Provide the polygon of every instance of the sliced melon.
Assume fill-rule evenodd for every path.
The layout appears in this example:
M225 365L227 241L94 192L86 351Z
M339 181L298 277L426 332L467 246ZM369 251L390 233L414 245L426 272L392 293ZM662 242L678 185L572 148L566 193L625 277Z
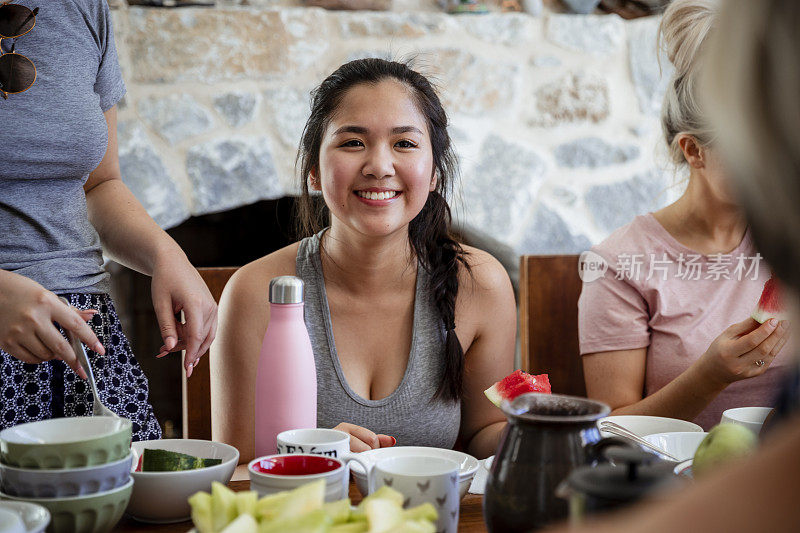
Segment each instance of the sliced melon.
M253 516L249 514L242 514L224 528L220 533L258 533L258 524Z
M282 519L302 516L313 511L321 510L324 503L325 491L325 480L321 479L301 486L289 492L288 497L282 504L278 514L277 518Z
M330 530L332 523L331 519L321 508L298 516L286 517L268 522L261 522L259 526L259 533L326 533Z
M414 521L425 520L435 522L438 520L438 514L432 503L425 503L408 509L403 512L403 519L407 521Z
M386 533L436 533L436 529L434 524L428 521L422 520L406 520Z
M385 499L390 501L399 506L403 506L404 497L401 493L385 485L383 485L363 500L362 504L367 501L375 499Z
M235 519L237 516L236 493L221 483L214 480L212 483L211 502L211 509L214 531L220 531Z
M281 492L266 496L259 499L256 504L256 519L269 521L279 516L283 503L289 499L290 492L288 491Z
M338 524L331 527L328 533L366 533L370 530L367 521L359 521L357 522L351 522L343 524Z
M390 500L381 498L376 498L365 502L364 510L369 524L369 533L385 533L395 528L403 522L403 509Z
M257 516L256 505L257 507L258 496L257 492L253 491L236 492L236 507L238 515L249 514L255 517Z
M535 392L540 393L551 393L551 388L548 374L535 375L527 374L519 369L496 383L484 391L487 398L494 404L499 407L503 400L511 401L518 396L525 393Z
M770 318L775 318L780 321L788 319L788 314L785 308L781 290L778 282L773 275L765 284L759 301L751 316L753 319L762 324Z
M351 511L351 503L349 498L323 504L322 509L327 515L331 517L333 524L339 524L348 522Z
M187 500L191 507L191 517L196 529L200 533L214 533L214 523L212 517L211 505L212 499L211 495L205 492L197 492Z

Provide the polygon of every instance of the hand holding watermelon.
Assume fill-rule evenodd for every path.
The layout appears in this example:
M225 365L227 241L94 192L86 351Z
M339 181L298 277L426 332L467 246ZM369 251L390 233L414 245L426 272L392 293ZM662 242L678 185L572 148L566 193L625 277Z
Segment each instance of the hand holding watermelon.
M689 369L700 373L702 380L709 380L723 388L731 383L763 374L789 339L788 322L771 319L761 324L749 316L745 321L734 324L728 328L714 340L704 354Z
M499 407L502 401L506 400L510 401L522 394L531 392L546 393L551 393L551 387L548 374L534 375L528 374L520 370L517 370L494 384L489 388L484 391L484 393L490 401Z

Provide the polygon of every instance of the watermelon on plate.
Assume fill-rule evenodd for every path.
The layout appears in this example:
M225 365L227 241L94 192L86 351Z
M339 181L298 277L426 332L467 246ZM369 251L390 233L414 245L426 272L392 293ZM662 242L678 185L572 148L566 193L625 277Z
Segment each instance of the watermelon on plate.
M759 301L757 306L751 315L753 319L762 324L770 318L775 318L780 321L788 318L788 314L785 309L782 295L778 281L772 276L765 284Z
M527 374L519 369L496 383L484 391L484 393L490 401L499 407L502 401L506 400L510 401L522 394L531 392L546 393L551 393L551 387L548 374L535 375Z

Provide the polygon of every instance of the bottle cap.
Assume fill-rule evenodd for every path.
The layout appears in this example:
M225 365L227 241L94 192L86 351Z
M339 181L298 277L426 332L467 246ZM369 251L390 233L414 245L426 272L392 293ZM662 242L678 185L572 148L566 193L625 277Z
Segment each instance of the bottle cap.
M304 299L304 286L303 282L300 278L293 276L280 276L270 280L269 295L269 299L270 303L281 304L292 304L303 303Z

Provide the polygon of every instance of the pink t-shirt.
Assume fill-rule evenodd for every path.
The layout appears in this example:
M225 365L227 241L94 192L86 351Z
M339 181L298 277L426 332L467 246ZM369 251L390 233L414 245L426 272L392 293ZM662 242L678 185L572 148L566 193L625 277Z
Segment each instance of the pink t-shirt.
M755 250L749 229L738 247L728 254L702 255L680 244L650 213L635 218L630 224L619 229L591 250L604 259L609 268L603 276L593 281L584 276L583 290L579 300L579 337L581 354L632 349L647 347L645 394L650 395L677 377L705 352L713 340L731 325L748 317L758 301L764 284L771 274L768 265ZM730 384L694 421L707 429L718 423L724 409L745 406L770 406L779 390L789 350L785 347L764 375Z

